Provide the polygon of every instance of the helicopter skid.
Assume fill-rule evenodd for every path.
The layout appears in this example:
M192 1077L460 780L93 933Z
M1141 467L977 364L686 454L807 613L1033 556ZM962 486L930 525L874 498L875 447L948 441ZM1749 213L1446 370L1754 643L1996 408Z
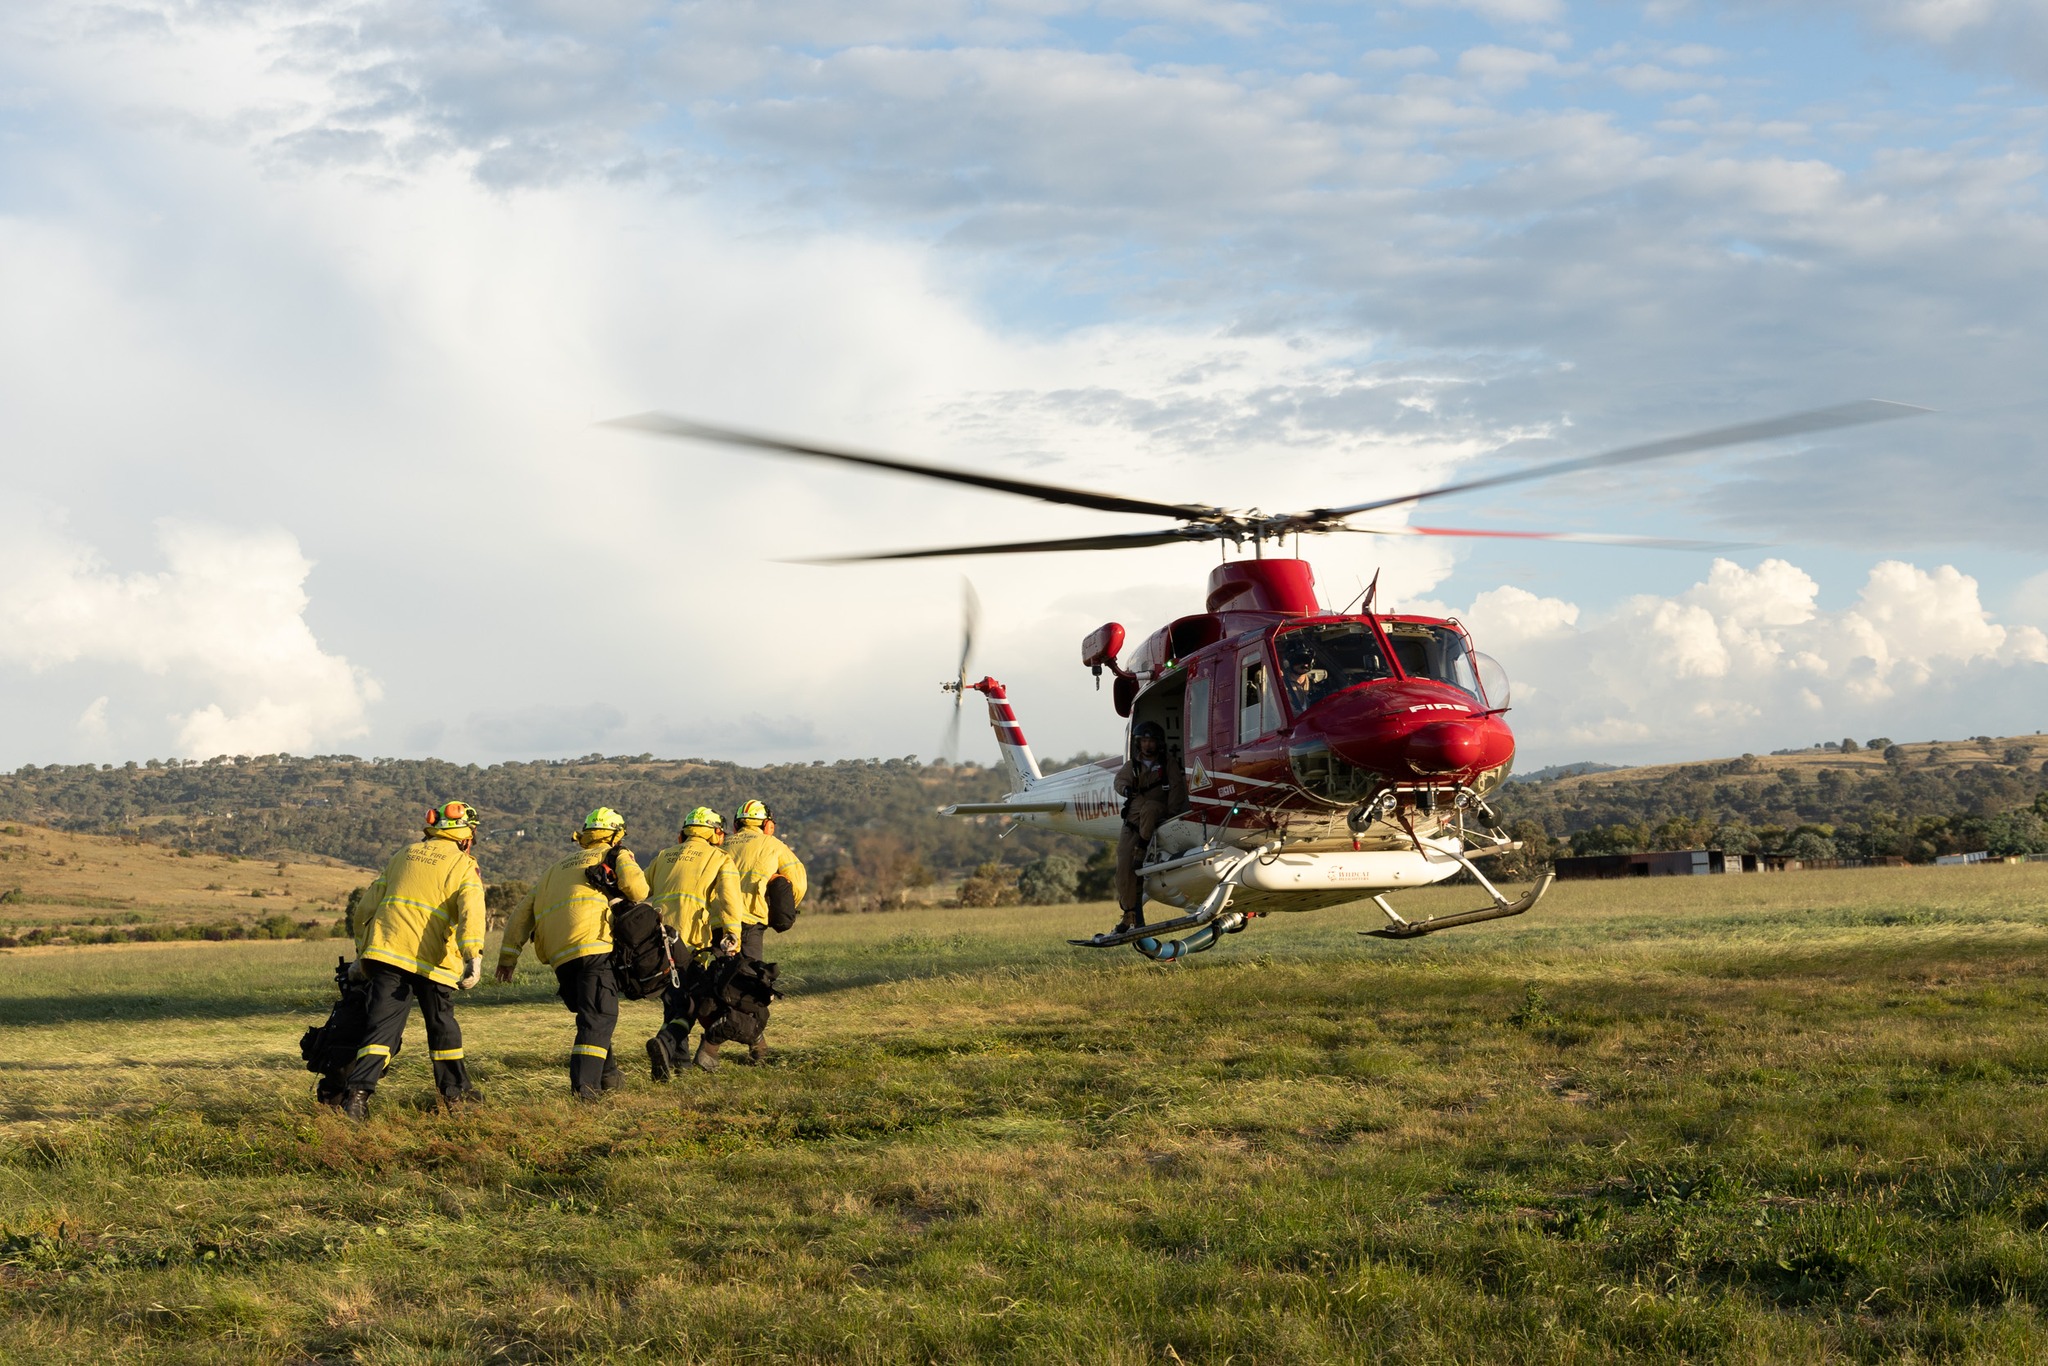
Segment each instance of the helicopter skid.
M1495 905L1464 912L1432 917L1419 921L1408 921L1399 916L1380 894L1371 898L1392 923L1379 929L1360 931L1363 935L1396 939L1414 938L1450 928L1520 915L1534 907L1547 891L1554 880L1555 874L1544 874L1531 890L1518 899L1510 901L1473 869L1474 874L1494 899Z

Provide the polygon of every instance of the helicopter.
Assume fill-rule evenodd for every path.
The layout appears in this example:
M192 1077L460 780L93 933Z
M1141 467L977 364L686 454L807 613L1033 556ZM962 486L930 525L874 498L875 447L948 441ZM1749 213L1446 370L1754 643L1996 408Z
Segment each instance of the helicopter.
M1139 726L1165 736L1164 761L1184 775L1185 804L1159 826L1138 870L1145 900L1173 909L1168 920L1068 942L1085 948L1127 947L1163 963L1208 950L1269 912L1307 912L1370 899L1386 923L1360 933L1399 940L1527 913L1544 897L1553 874L1512 898L1487 877L1479 862L1519 849L1486 801L1511 773L1515 752L1508 671L1478 648L1460 620L1377 609L1377 581L1337 612L1322 606L1308 561L1265 552L1291 535L1339 533L1526 539L1683 550L1731 549L1731 543L1598 534L1406 525L1356 526L1351 518L1467 492L1917 415L1930 409L1867 399L1464 479L1403 495L1279 514L1127 497L828 446L651 412L602 424L640 432L870 468L1092 510L1170 518L1179 525L1082 537L876 552L807 560L827 564L1066 551L1094 551L1211 541L1251 547L1251 558L1226 559L1211 571L1201 610L1173 619L1130 647L1125 626L1110 621L1083 638L1079 660L1099 681L1106 671L1129 754ZM959 709L968 692L983 697L1011 790L999 801L950 804L941 815L996 818L1115 843L1124 825L1115 758L1043 774L1000 680L967 678L976 619L970 590L957 677L941 685ZM1474 909L1407 920L1387 901L1387 894L1440 882L1465 872L1489 901Z

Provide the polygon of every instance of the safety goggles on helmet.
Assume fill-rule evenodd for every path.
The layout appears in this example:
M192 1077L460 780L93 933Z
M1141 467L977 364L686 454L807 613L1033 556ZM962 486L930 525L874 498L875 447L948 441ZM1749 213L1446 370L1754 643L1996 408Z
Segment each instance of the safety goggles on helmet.
M586 831L623 831L627 823L622 815L609 807L600 807L591 811L586 817L582 827Z
M453 801L432 809L427 813L425 825L428 830L437 833L473 833L480 824L474 808L465 802Z
M740 821L765 821L771 818L771 812L765 803L754 798L743 803L736 812L736 819Z

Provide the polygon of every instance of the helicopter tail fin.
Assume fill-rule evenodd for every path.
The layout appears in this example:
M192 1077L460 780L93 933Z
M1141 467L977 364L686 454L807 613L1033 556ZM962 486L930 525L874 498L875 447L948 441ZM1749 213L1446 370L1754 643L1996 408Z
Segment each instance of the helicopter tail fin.
M1009 703L1004 685L993 678L985 677L979 681L965 686L984 695L988 705L991 725L1000 749L1003 764L1015 791L1027 790L1043 776L1037 761Z

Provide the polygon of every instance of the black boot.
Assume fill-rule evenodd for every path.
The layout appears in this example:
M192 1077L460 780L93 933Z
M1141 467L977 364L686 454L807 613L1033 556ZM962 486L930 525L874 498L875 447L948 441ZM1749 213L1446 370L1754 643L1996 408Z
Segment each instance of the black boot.
M657 1083L667 1083L672 1079L674 1062L670 1047L670 1034L665 1028L649 1039L645 1045L650 1063L651 1079Z
M342 1111L349 1119L360 1122L368 1120L370 1092L362 1089L350 1089L345 1094L342 1104Z
M770 1050L764 1039L758 1039L749 1045L748 1061L749 1065L762 1065Z
M318 1083L316 1091L316 1102L320 1105L339 1109L344 1104L346 1089L340 1078L333 1075L323 1075Z
M600 1088L604 1093L623 1087L623 1073L614 1060L607 1058L600 1080Z
M720 1047L719 1043L710 1041L708 1038L701 1041L694 1057L693 1062L696 1067L708 1073L716 1070L719 1062L718 1052Z

